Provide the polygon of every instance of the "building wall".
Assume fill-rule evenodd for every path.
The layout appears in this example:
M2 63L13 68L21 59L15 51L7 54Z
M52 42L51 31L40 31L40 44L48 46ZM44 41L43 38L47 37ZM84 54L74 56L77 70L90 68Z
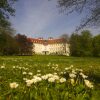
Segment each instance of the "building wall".
M64 55L69 56L70 55L69 44L65 43L55 43L46 45L38 43L33 43L33 50L32 48L33 54L47 54L47 55L51 54Z

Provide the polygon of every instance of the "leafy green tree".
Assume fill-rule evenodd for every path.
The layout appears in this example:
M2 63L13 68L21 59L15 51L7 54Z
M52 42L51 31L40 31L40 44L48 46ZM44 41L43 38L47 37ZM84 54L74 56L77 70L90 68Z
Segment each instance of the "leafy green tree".
M81 42L80 49L82 54L80 55L85 56L92 56L93 49L92 42L92 34L89 32L91 31L85 30L83 32L82 30L80 37L81 35L80 40L80 44Z
M18 46L16 40L15 41L14 37L10 31L9 32L7 31L2 30L4 31L0 32L0 55L10 55L17 54L18 48Z
M70 47L71 55L74 56L92 56L93 49L92 40L92 34L87 30L85 30L80 33L82 34L75 34L75 33L71 35L70 40Z
M81 55L80 44L81 46L80 39L80 35L79 35L75 33L73 33L70 38L70 51L72 56L80 56Z
M93 38L93 55L96 56L100 57L100 34L96 36Z

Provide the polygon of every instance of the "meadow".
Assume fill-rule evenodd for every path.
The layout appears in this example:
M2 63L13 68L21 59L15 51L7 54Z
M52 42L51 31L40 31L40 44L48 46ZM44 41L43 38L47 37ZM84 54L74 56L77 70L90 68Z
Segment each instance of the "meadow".
M76 57L56 56L51 56L39 55L35 55L33 56L0 56L0 100L99 100L100 94L100 58L80 57Z

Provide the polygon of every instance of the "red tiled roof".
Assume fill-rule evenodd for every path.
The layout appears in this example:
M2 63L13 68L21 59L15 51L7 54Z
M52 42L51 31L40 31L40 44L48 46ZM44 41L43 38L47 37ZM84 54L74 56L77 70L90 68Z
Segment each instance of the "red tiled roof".
M44 45L49 44L61 43L64 42L64 39L60 38L61 39L46 39L48 40L40 39L32 38L28 38L29 41L35 43L42 44L46 44Z

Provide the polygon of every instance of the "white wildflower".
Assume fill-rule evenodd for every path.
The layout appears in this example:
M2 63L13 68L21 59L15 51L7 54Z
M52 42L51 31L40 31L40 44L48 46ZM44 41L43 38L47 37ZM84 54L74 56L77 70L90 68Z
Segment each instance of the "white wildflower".
M13 89L18 87L20 85L15 82L12 83L10 83L10 88L12 88Z
M41 70L37 70L38 73L42 71Z
M19 69L22 69L22 67L19 67Z
M48 78L53 77L53 74L49 74L51 73L47 74L46 74Z
M69 75L70 78L75 78L77 76L75 74L71 73Z
M71 68L66 67L65 70L69 70Z
M61 72L59 73L63 74L65 73Z
M71 84L74 85L75 81L74 79L70 79Z
M63 74L66 74L66 72L63 72Z
M37 76L38 77L33 78L36 79L37 83L38 82L42 81L42 78Z
M90 88L93 88L93 84L88 80L84 80L86 86Z
M3 65L2 64L1 69L4 69L6 67Z
M54 75L57 75L57 73L54 73Z
M55 78L52 77L48 79L48 82L52 82L50 83L55 82Z
M17 68L15 67L17 66L13 66L13 69Z
M33 84L34 80L30 79L32 80L26 80L27 86L29 86L29 87Z
M59 82L60 80L60 83L62 83L66 82L66 79L64 78L60 78Z
M73 68L72 72L73 74L77 74L77 73Z
M73 68L75 66L71 65L70 68Z
M44 75L40 77L44 80L48 79L48 76L46 75Z
M24 72L21 74L25 75L28 73Z
M33 73L31 72L27 73L30 75L33 75Z
M26 79L28 78L23 78L24 81L28 80Z
M36 74L36 76L41 76L41 74Z
M85 79L88 77L89 76L87 76L82 73L79 74Z
M59 76L58 75L54 75L53 77L55 80L59 80Z
M28 70L28 68L24 68L24 70Z
M56 67L58 67L58 64L55 64Z

